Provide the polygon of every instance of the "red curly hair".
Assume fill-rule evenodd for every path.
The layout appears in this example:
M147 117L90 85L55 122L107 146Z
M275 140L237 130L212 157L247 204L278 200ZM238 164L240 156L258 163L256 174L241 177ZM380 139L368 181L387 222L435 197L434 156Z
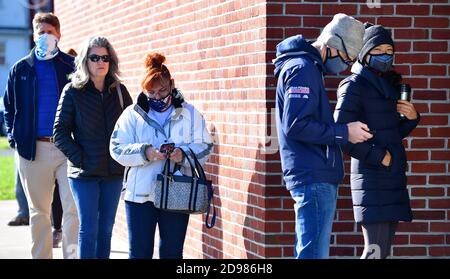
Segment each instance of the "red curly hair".
M167 67L163 64L166 59L164 55L154 52L156 53L151 53L147 54L145 61L145 66L146 70L145 75L141 83L142 88L148 91L151 91L155 82L158 82L163 85L164 84L171 80L171 75Z

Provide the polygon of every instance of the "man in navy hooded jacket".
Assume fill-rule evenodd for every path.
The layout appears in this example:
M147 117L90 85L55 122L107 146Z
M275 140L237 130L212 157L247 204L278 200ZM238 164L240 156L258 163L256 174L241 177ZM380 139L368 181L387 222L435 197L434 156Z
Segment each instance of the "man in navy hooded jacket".
M356 58L362 46L364 31L364 25L352 17L338 13L324 29L315 43L307 42L301 35L288 38L277 45L277 52L275 62L275 74L278 78L276 103L277 115L277 127L284 181L295 202L296 224L296 237L295 258L307 259L328 258L330 238L337 197L337 186L344 176L342 156L339 145L349 142L355 143L362 142L372 137L367 126L360 122L345 124L335 124L323 80L323 73L338 73L344 71Z

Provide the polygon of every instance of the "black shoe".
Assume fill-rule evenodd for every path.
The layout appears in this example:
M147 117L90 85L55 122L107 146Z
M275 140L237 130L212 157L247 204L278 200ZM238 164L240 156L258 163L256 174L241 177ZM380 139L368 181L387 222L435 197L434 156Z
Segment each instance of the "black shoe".
M29 217L19 217L15 216L8 224L8 226L28 226L29 224Z

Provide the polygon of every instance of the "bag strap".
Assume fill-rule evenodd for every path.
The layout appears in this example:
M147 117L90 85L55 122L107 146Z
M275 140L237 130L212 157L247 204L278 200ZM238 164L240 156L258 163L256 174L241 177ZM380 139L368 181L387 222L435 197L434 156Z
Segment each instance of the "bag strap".
M121 89L120 83L119 83L116 88L117 88L117 92L119 97L119 100L122 110L124 109L124 104L123 97Z
M202 166L198 160L194 152L190 147L189 150L191 154L194 161L195 167L196 168L198 172L199 178L206 180L206 175Z
M208 206L205 220L205 224L208 229L214 227L216 219L216 210L213 197L214 195L214 188L210 185L209 184L207 188L208 190ZM208 223L209 218L211 209L211 202L213 206L213 211L211 221L212 222Z
M207 182L206 175L203 168L197 158L194 152L191 148L189 148L190 152L195 163L195 166L198 170L201 178L207 183L208 199L208 206L205 220L205 224L208 229L214 227L216 219L216 210L213 197L214 197L214 189L211 184ZM212 215L210 224L209 222L208 222L211 211L211 202L212 204Z
M184 157L188 162L191 168L191 173L193 177L200 178L199 174L195 166L191 161L185 152L182 148L179 148L183 154ZM178 164L178 167L181 167L181 165L177 163L174 166L174 173L176 170Z

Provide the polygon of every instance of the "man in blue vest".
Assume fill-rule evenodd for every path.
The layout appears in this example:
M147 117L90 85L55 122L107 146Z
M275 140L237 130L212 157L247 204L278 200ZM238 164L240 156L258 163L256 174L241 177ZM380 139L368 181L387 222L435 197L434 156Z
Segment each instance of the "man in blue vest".
M67 178L67 161L65 156L54 146L52 137L54 120L60 95L63 88L68 81L68 75L74 71L74 58L60 51L57 46L60 36L60 24L58 18L51 13L37 13L33 20L34 41L36 45L32 50L29 55L19 60L10 70L4 99L5 109L5 120L9 144L17 152L19 173L29 205L32 240L32 246L31 253L33 258L52 258L52 231L50 213L55 180L58 181L61 200L64 211L63 236L63 258L72 258L76 257L79 223L75 205Z
M337 14L330 23L326 25L316 42L308 42L300 35L288 38L277 45L275 64L275 76L278 77L276 101L277 128L284 181L295 203L294 207L296 215L296 237L295 258L307 259L328 258L330 239L337 198L337 185L344 177L342 156L340 146L348 141L355 143L364 141L372 137L366 125L360 122L345 124L335 124L323 80L323 73L335 74L344 71L356 58L362 46L364 31L364 25L352 17L342 14Z

